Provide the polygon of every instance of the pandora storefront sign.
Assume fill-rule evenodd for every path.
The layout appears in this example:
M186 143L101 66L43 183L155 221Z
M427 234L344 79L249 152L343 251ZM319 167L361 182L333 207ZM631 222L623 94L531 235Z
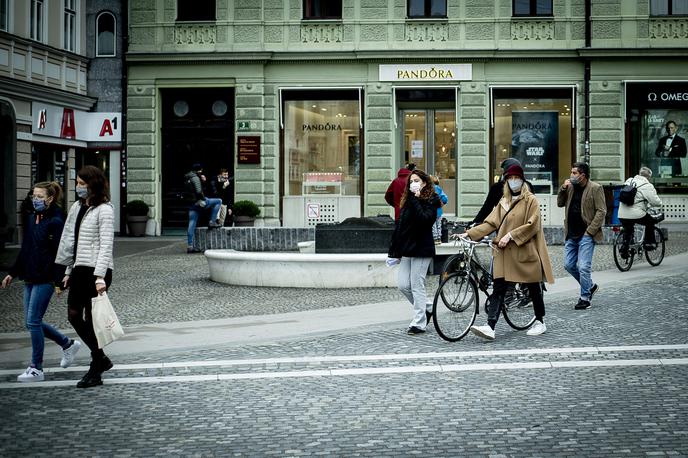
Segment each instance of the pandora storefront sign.
M406 65L379 65L379 81L466 81L472 79L472 64L410 64Z

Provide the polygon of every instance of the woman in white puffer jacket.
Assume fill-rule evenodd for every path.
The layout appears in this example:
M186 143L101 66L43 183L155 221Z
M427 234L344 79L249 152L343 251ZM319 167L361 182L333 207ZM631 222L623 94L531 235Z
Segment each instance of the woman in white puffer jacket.
M654 231L655 221L647 212L648 208L655 207L661 207L662 203L655 188L648 180L652 175L652 170L647 167L641 167L637 176L627 179L625 185L633 184L636 188L636 194L633 205L629 205L619 202L618 217L624 229L624 238L620 253L622 257L627 257L631 236L634 230L634 225L637 223L645 226L644 244L646 249L650 250L656 248L656 241Z
M61 238L55 263L67 266L63 282L65 288L69 288L68 303L68 318L77 333L90 349L92 359L89 370L78 383L76 387L85 388L103 384L101 374L112 367L112 362L99 347L93 328L91 309L91 299L104 292L109 288L112 278L114 230L114 210L110 200L108 181L100 169L90 165L82 168L77 175L76 191L79 198L70 208Z

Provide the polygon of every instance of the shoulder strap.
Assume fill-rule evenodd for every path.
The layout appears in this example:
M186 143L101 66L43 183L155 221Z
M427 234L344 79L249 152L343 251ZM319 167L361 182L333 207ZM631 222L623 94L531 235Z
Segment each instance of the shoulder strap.
M512 205L511 205L509 209L505 214L500 224L497 228L495 232L498 234L500 229L509 213L510 213L517 204L522 200L525 200L522 198L520 199L519 199Z

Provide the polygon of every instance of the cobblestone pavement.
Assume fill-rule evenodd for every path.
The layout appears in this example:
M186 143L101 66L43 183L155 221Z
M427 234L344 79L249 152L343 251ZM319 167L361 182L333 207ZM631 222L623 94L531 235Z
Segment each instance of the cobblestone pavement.
M443 342L433 331L412 337L403 333L406 322L371 326L321 336L297 337L266 344L229 345L185 351L131 354L116 361L102 387L82 391L72 387L86 367L50 372L44 385L17 386L15 365L3 364L0 374L0 408L4 415L0 438L0 456L34 455L39 456L440 456L688 456L688 306L688 274L684 273L600 289L592 309L575 312L569 299L547 304L548 333L535 338L512 330L500 319L495 342L486 343L471 335L457 343Z
M117 309L121 321L127 326L156 323L201 320L300 311L381 302L405 300L396 288L306 289L296 288L256 288L224 285L210 281L207 263L203 255L186 255L184 242L155 242L153 250L137 251L138 242L120 238L116 244L116 256L113 283L110 296ZM21 282L14 282L9 290L0 290L0 312L4 318L0 322L0 332L24 331ZM70 329L66 312L66 295L60 298L54 297L44 320L62 329ZM615 269L610 245L601 245L595 249L593 270ZM672 233L667 245L667 256L688 250L688 232ZM567 275L563 268L563 246L553 246L549 248L555 276L560 277ZM437 277L429 277L428 290L432 294L437 285ZM151 245L140 243L142 247Z

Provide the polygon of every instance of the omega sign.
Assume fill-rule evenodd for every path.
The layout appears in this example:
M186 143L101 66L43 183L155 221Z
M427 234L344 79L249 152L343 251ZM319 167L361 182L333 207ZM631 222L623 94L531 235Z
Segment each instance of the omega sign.
M650 102L665 101L663 102L672 101L688 101L688 92L664 92L658 93L654 92L650 92L647 96L647 101Z

